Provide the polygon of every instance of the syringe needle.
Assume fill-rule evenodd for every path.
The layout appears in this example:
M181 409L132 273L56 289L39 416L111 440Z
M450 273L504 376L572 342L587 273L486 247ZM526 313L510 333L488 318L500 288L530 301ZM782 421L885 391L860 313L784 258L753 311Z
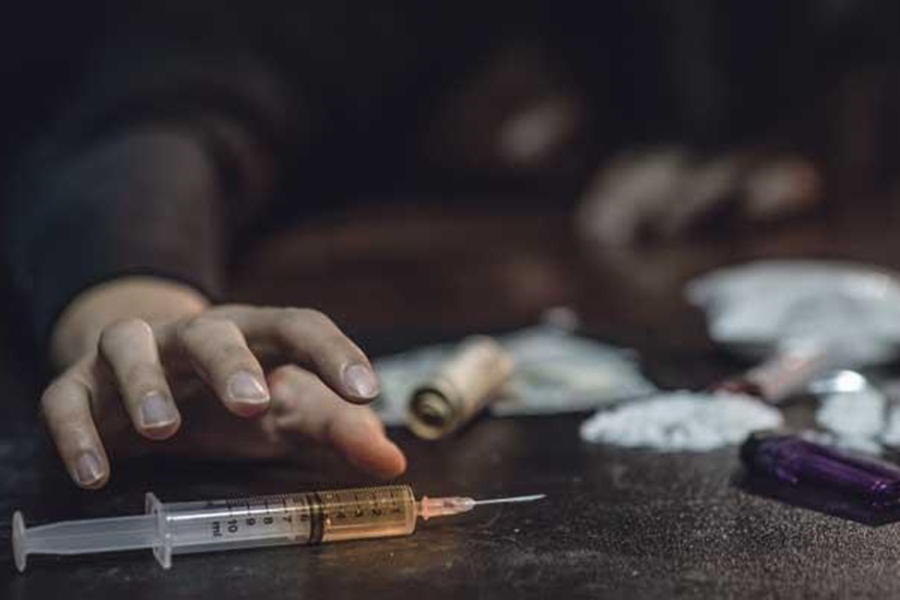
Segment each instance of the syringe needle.
M547 496L544 494L536 494L534 495L529 495L513 497L479 500L475 500L474 505L476 506L492 504L510 503L529 502L541 499Z
M423 497L418 504L418 515L426 520L431 518L447 516L468 512L477 506L493 504L528 502L544 498L544 494L490 499L476 501L468 497L459 497L431 498Z

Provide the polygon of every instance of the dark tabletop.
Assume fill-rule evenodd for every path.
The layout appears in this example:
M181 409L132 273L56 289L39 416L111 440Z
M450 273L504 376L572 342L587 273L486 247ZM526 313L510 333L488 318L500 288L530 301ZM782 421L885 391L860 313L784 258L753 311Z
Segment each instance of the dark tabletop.
M409 456L409 469L402 479L422 495L459 494L487 497L544 492L548 498L532 504L486 507L463 516L421 524L414 536L374 541L175 557L172 569L164 572L148 552L85 558L32 558L26 574L15 574L9 551L9 520L14 509L22 509L29 523L142 512L144 491L151 490L167 501L292 491L361 481L329 481L286 464L233 464L142 460L119 465L108 489L94 493L76 491L58 466L32 412L41 384L32 362L19 351L15 336L6 335L0 354L4 417L0 430L0 598L258 598L619 597L900 596L900 527L785 497L747 481L734 448L699 454L657 454L584 445L576 432L585 415L479 420L453 440L428 444L399 429L390 433ZM392 208L391 212L365 210L307 225L263 243L236 266L235 296L247 301L312 304L326 309L375 355L477 331L502 331L532 323L547 306L570 305L585 317L584 333L640 350L647 373L660 387L700 387L740 368L742 364L711 347L704 334L702 318L681 301L680 286L692 275L721 264L771 255L852 259L900 267L900 245L892 233L900 220L884 206L874 214L832 215L758 232L729 231L691 242L631 252L604 253L574 240L566 211L541 205L493 210L470 204L451 208ZM801 403L788 410L792 421L808 419L808 407Z

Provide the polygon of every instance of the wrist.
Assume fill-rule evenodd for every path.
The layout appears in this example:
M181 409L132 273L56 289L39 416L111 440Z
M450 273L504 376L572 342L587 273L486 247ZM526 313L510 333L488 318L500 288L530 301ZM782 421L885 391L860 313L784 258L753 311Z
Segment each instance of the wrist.
M196 289L188 285L159 277L141 276L128 276L91 287L76 296L63 311L57 321L50 338L50 358L55 366L63 368L71 364L96 347L101 332L110 324L126 318L141 318L151 323L169 321L201 312L209 306L209 300Z

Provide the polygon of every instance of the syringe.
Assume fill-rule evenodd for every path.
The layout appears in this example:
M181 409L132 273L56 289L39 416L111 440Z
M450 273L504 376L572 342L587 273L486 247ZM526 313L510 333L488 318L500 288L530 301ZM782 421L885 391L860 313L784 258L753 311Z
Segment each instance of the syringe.
M67 521L26 528L21 512L17 511L12 519L12 542L15 561L18 571L24 571L28 554L54 554L67 555L151 548L163 568L171 567L172 555L233 549L297 544L308 545L337 541L408 535L414 532L417 520L468 512L478 505L530 501L544 498L544 494L477 501L468 497L423 498L417 502L409 485L389 486L325 491L224 500L163 503L152 493L147 493L145 515Z

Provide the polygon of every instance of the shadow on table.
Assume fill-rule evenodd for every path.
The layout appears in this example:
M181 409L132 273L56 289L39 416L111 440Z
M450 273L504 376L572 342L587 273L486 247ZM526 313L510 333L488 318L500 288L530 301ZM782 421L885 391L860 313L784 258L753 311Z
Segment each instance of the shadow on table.
M900 521L900 507L890 509L876 508L870 505L863 500L818 487L807 485L789 485L774 479L751 474L742 470L733 479L733 485L744 492L757 496L771 499L794 506L811 510L875 527L891 524Z

